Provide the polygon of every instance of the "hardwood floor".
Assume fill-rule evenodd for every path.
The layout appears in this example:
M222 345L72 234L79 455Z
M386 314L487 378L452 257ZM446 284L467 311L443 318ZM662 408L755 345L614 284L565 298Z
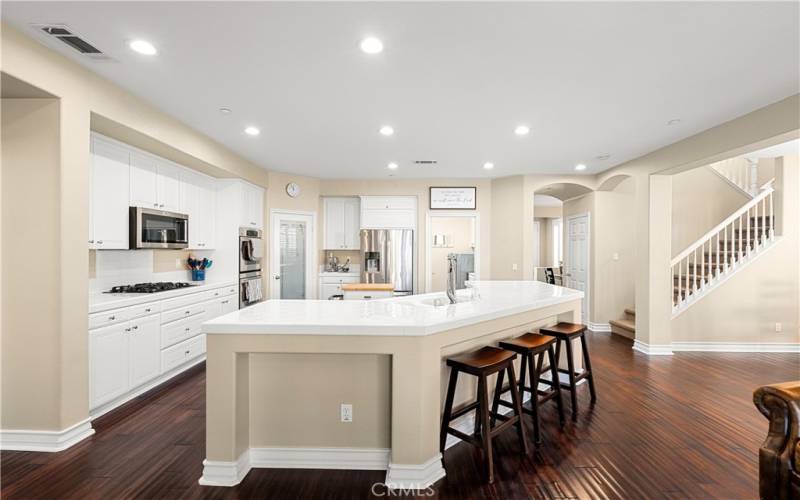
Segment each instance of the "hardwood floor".
M608 334L589 334L589 338L599 402L590 408L588 387L580 391L578 420L559 432L555 405L548 404L542 412L543 447L525 459L519 455L515 432L507 432L495 439L495 485L484 485L479 452L463 442L445 452L446 477L422 498L458 499L591 498L757 498L757 451L766 434L767 423L751 404L752 392L759 385L799 378L797 354L725 354L679 353L671 357L648 357L632 351L630 340ZM158 389L95 421L96 435L62 453L2 452L0 466L2 499L56 499L187 498L354 499L388 494L378 484L385 478L382 471L252 470L241 484L233 489L198 486L204 455L204 370L202 365L167 386Z

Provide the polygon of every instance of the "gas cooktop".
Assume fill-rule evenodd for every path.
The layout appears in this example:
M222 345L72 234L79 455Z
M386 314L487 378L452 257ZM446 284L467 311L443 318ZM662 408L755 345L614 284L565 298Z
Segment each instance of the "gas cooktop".
M110 290L104 293L154 293L184 288L194 286L193 284L185 282L160 282L156 283L140 283L132 285L127 285L115 286Z

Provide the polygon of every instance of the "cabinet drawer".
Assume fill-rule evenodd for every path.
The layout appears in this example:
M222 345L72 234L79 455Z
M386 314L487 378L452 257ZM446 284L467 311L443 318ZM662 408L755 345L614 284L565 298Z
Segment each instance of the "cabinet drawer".
M201 332L201 325L204 320L204 315L196 315L188 318L175 321L161 327L161 349L165 348L195 336Z
M126 321L132 317L132 308L122 308L89 315L89 329L94 329L106 326L123 321Z
M161 319L162 325L174 321L184 318L188 318L203 313L205 310L205 305L201 303L192 303L194 304L187 305L178 309L165 310L161 315ZM195 295L195 299L200 299Z
M161 374L165 373L204 354L206 350L206 339L204 333L195 337L163 350L161 354Z
M224 294L223 292L223 296L229 295L233 295L238 294L238 285L231 285L223 288Z
M207 299L215 299L229 295L235 294L238 292L238 288L235 284L230 286L218 288L205 293L209 294L208 295Z
M360 282L358 277L342 276L344 277L330 277L326 276L321 278L321 284L335 284L356 283Z
M174 309L178 309L210 299L210 291L202 291L204 292L193 293L171 299L165 300L161 302L161 311L168 311Z
M410 197L380 197L369 196L361 198L361 205L362 209L384 209L411 210L415 210L417 206L417 202L416 198Z
M132 306L128 310L130 311L129 316L131 318L136 318L153 314L158 314L161 310L161 306L160 302L153 302Z

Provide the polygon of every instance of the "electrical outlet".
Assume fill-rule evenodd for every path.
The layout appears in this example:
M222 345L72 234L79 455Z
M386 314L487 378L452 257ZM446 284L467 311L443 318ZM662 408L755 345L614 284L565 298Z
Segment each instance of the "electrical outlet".
M517 271L518 269L518 265L515 263L513 263L512 266L512 271Z
M182 266L182 259L178 258L176 258L175 263L176 268L181 268Z
M782 332L782 324L778 322L779 323L775 323L775 332L779 333Z
M341 411L341 422L349 423L353 421L353 408L352 404L341 404L340 413Z

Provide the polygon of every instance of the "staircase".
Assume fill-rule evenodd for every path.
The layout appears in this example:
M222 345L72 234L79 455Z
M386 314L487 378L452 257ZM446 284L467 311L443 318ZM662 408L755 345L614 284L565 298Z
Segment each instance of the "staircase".
M635 338L635 310L631 308L627 308L624 310L625 318L617 320L610 320L609 324L613 333L633 339Z
M675 257L671 262L673 318L681 313L728 278L734 273L754 259L775 242L773 199L774 189L771 182L763 186L751 200Z
M711 170L721 177L736 189L748 197L753 198L758 195L760 190L758 184L758 165L757 160L742 158L731 158L708 165Z

